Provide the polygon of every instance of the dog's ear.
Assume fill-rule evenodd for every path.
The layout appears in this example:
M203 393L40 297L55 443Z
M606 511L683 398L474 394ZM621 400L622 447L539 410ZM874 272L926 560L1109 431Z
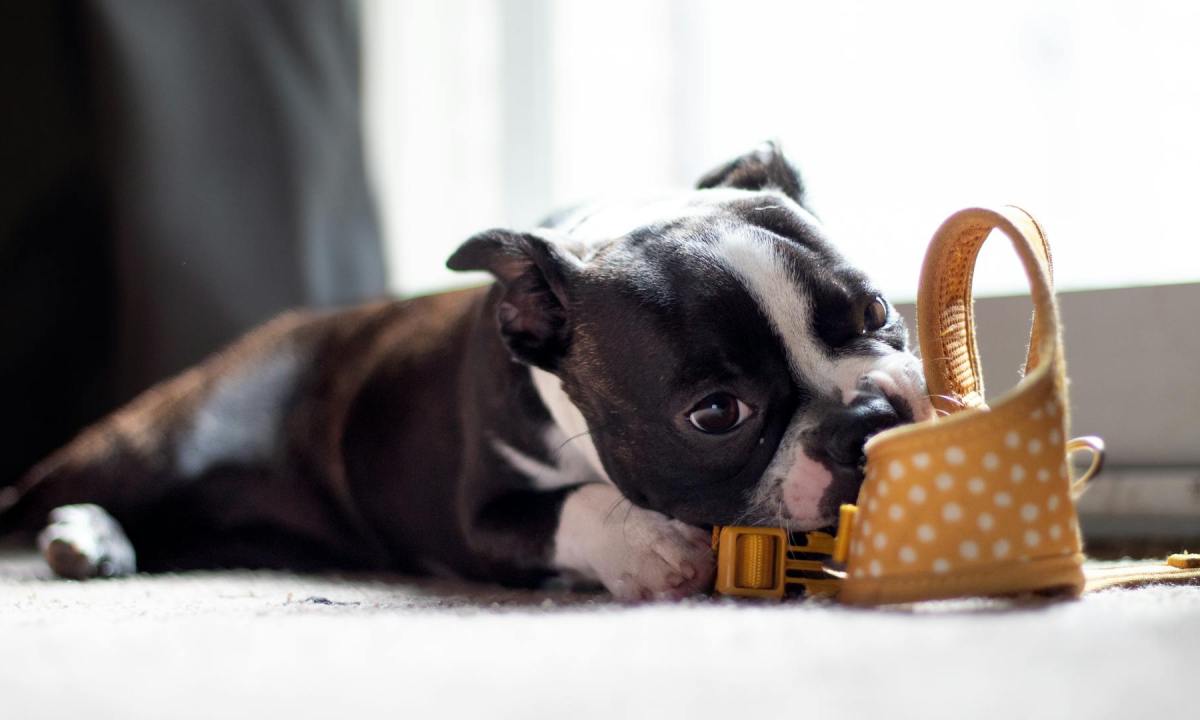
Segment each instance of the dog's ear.
M700 189L727 187L749 190L777 189L799 204L806 207L805 189L798 171L786 158L777 142L767 141L749 152L705 174L696 185Z
M569 311L569 293L573 278L578 274L581 264L578 259L552 242L535 234L493 229L475 235L462 244L447 261L447 266L455 271L485 270L491 273L504 289L495 309L501 334L514 359L551 371L556 369L570 342Z

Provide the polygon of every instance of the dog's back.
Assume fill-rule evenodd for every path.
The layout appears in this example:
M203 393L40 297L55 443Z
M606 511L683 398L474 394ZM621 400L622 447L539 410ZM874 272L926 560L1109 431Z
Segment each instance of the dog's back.
M387 475L418 503L423 493L448 492L447 484L422 481L454 473L454 468L423 465L420 458L449 458L452 454L427 452L430 443L456 443L456 424L443 418L453 405L446 364L460 361L452 348L469 328L470 311L483 299L482 289L374 304L332 313L290 313L270 322L199 365L152 388L110 416L81 432L73 441L34 467L18 482L0 516L0 534L37 532L52 520L42 546L58 541L49 557L59 557L63 574L79 576L102 571L104 548L73 547L72 537L106 527L94 512L49 514L58 507L93 503L113 518L136 545L140 570L233 566L344 569L402 567L408 534L387 527L417 513L393 505L374 465L394 462L395 472ZM388 396L389 388L404 388L405 397Z

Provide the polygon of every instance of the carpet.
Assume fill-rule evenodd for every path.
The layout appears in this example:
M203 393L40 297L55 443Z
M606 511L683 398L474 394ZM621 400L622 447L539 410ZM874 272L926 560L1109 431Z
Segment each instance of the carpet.
M675 604L617 606L601 594L511 591L485 586L399 578L343 578L242 571L150 576L83 582L53 580L33 553L0 555L0 716L7 719L58 718L356 718L360 717L587 718L914 717L929 718L1200 717L1196 678L1200 667L1200 587L1154 587L1099 592L1077 601L1032 603L988 601L938 602L891 610L856 610L816 601L773 605L701 598Z

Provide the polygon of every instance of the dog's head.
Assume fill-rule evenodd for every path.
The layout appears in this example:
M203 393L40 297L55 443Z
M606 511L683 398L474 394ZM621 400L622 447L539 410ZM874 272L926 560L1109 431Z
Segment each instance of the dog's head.
M801 179L774 144L768 144L707 174L695 189L679 197L629 206L580 209L554 227L531 233L489 231L471 238L449 259L450 268L490 270L504 288L496 309L500 331L514 358L531 366L535 381L555 420L632 502L687 522L789 525L798 531L832 524L841 503L855 500L860 485L863 444L874 432L931 414L918 361L908 351L904 322L863 273L843 260L805 204Z

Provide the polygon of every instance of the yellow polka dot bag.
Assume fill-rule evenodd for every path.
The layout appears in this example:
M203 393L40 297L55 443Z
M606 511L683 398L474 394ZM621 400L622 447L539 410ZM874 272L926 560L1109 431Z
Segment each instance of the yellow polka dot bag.
M1084 589L1083 558L1072 489L1082 487L1085 476L1072 483L1069 449L1092 445L1095 472L1100 450L1086 440L1068 444L1069 408L1059 317L1052 286L1050 254L1046 239L1033 218L1018 208L966 209L951 216L934 235L923 265L918 302L918 330L929 393L939 417L934 421L895 428L872 438L866 445L866 477L856 505L843 508L840 537L845 573L838 599L851 604L871 604L968 595L989 595L1058 590L1075 595ZM1010 238L1024 268L1031 289L1034 315L1024 379L1014 389L987 407L974 330L971 281L978 251L994 229Z

